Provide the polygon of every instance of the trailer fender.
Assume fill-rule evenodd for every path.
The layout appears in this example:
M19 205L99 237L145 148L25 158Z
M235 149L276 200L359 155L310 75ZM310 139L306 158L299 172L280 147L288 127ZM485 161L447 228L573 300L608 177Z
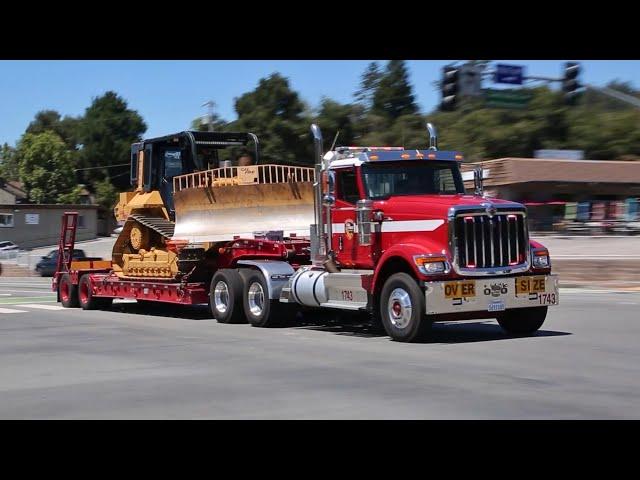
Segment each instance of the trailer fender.
M295 272L291 265L283 261L271 260L241 260L236 263L238 268L245 266L259 269L263 275L267 282L269 299L274 300L279 299L282 288L287 285L291 277Z

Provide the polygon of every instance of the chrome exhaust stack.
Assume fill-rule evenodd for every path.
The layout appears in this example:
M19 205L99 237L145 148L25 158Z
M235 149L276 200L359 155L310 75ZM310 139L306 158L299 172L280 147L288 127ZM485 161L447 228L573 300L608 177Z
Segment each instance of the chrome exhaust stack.
M428 122L426 124L427 129L429 133L429 150L432 150L437 151L438 149L437 142L438 140L437 131L435 127L432 123Z
M311 132L314 138L315 156L314 208L314 215L316 224L315 231L315 239L312 239L312 244L317 245L317 251L312 253L312 263L323 266L329 272L338 272L339 270L334 260L331 248L331 237L326 234L327 230L331 236L331 208L334 202L332 195L328 191L326 196L322 189L322 175L325 171L323 160L323 140L321 130L316 124L311 124ZM322 208L326 206L327 228L325 232L325 224L322 213ZM311 229L312 234L315 229Z

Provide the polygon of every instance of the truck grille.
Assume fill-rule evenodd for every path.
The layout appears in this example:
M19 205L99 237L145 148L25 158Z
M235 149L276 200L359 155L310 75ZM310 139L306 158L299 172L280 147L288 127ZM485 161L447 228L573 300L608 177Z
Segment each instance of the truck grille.
M528 263L528 236L525 217L523 212L496 213L493 217L483 213L468 213L458 213L454 218L452 241L454 249L454 265L459 269L468 272L478 269L487 269L505 267L513 267Z

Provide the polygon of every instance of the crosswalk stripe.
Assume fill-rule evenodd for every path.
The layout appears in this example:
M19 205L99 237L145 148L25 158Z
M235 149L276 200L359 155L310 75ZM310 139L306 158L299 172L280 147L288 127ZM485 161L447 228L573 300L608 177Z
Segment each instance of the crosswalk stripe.
M7 313L5 314L16 313L26 313L26 311L22 310L11 309L5 308L0 308L0 314Z
M20 304L20 307L29 308L48 310L65 310L65 307L64 307L57 305L51 305L29 304Z

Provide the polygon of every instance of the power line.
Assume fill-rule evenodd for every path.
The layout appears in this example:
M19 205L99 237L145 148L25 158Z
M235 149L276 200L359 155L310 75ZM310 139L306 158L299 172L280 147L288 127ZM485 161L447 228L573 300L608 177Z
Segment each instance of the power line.
M96 169L103 169L119 167L124 166L128 166L131 164L129 163L122 163L124 164L119 164L107 166L102 166L90 167L74 169L74 171L80 171Z

